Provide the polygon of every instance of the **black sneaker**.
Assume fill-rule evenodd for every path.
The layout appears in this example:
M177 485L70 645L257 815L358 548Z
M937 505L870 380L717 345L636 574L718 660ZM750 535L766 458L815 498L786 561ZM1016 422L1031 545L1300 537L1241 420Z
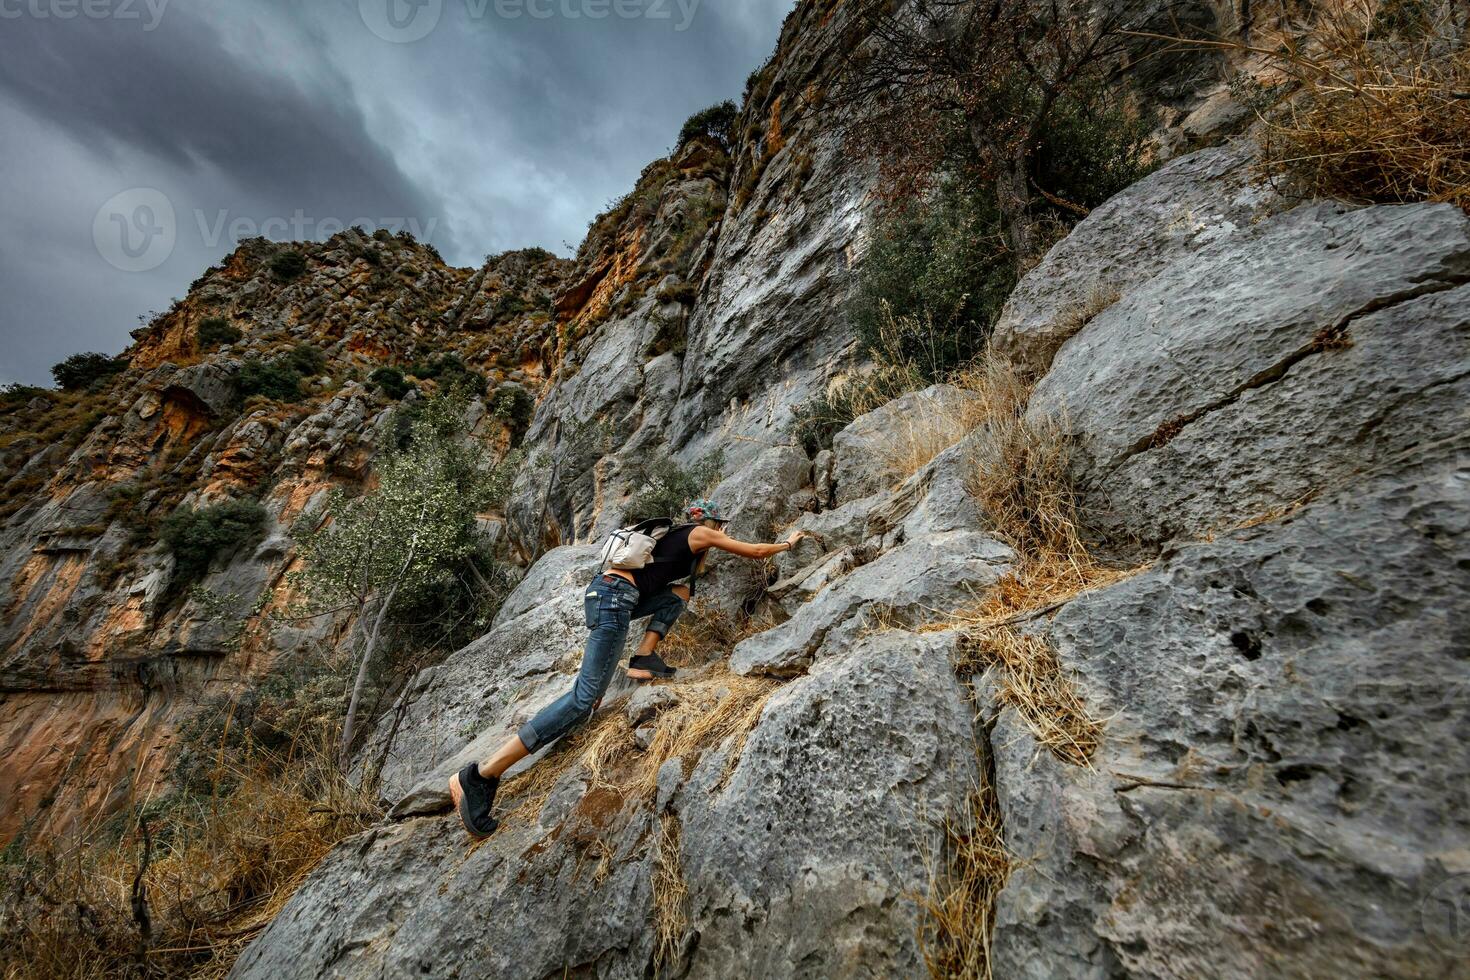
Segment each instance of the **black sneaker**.
M639 681L651 681L655 679L666 679L674 677L677 669L668 666L657 654L653 653L645 656L636 656L631 659L628 674L631 679Z
M489 837L496 830L498 823L490 814L499 781L496 777L486 778L480 775L476 762L472 762L450 779L450 792L466 830L472 836L479 838Z

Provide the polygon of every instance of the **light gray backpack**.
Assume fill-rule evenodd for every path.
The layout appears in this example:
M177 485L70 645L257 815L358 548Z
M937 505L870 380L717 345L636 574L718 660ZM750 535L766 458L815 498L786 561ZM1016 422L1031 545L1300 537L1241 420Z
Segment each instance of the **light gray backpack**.
M655 545L674 527L674 522L666 517L644 521L612 532L603 547L601 555L603 569L635 570L644 568L651 560Z

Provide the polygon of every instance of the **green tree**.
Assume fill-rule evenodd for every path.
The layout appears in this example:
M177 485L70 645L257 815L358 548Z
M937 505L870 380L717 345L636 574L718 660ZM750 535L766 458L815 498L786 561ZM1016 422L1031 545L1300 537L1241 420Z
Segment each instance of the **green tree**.
M1075 213L1088 204L1064 199L1063 189L1042 183L1049 178L1041 150L1065 116L1097 115L1092 100L1118 87L1117 79L1147 48L1133 32L1151 23L1160 6L1136 0L1118 0L1101 8L1084 0L909 0L901 5L885 0L857 0L850 14L870 43L853 46L846 56L840 99L861 118L864 148L903 170L933 170L937 162L929 156L956 135L969 145L973 163L987 178L1006 243L1018 262L1027 266L1045 246L1039 203Z
M880 219L860 269L858 286L850 310L856 331L870 351L885 361L914 364L931 383L979 353L1018 274L1006 245L1001 222L991 194L982 186L956 178L943 181L927 199L906 201ZM933 326L932 330L899 329L896 336L884 334L893 324Z
M382 366L373 371L368 380L388 397L394 400L399 400L415 387L406 380L403 373L399 368L391 366Z
M375 462L378 486L354 499L334 490L322 511L316 512L310 526L295 530L306 569L298 578L310 605L322 608L348 606L356 615L351 647L356 669L342 732L341 755L344 766L353 741L363 691L389 616L396 605L422 606L426 595L443 586L445 575L463 567L474 555L478 540L476 514L502 500L511 482L505 467L488 467L484 452L464 434L462 399L443 397L430 400L413 421L406 446L389 445Z
M690 141L700 136L709 136L715 139L728 151L731 144L730 133L738 115L738 108L733 101L726 100L691 115L684 124L678 138L677 147L681 147Z
M85 389L123 370L127 366L125 361L94 352L73 354L50 369L57 386L66 390Z

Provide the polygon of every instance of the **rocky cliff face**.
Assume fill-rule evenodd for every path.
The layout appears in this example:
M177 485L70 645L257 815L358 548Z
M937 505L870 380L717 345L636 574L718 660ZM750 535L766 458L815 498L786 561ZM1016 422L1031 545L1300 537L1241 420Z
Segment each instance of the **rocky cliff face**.
M1464 966L1456 936L1440 929L1436 904L1464 867L1465 667L1470 505L1463 407L1470 378L1470 220L1450 206L1293 205L1247 185L1239 166L1250 151L1227 146L1179 159L1091 216L1021 284L997 341L1044 372L1028 411L1065 419L1082 450L1073 462L1090 506L1150 556L1134 571L1019 624L1050 648L1102 733L1086 766L1047 750L1033 719L1008 696L1006 667L955 677L967 634L933 621L1004 578L1015 558L965 490L966 439L894 487L873 438L964 393L933 388L857 421L835 444L838 508L798 516L820 539L779 560L785 620L667 688L612 694L592 737L548 750L538 766L555 777L534 796L528 776L507 785L508 825L484 846L470 846L445 808L444 779L563 690L580 652L580 593L593 548L564 546L541 559L486 638L420 679L390 753L388 791L398 808L380 830L335 852L237 966L237 976L554 975L642 976L651 968L688 975L922 975L916 931L944 818L958 815L987 771L1015 866L995 902L995 976L1445 976ZM777 448L760 452L718 491L747 513L815 496L820 474ZM647 737L664 713L730 701L756 705L749 735L715 738L665 762ZM1066 315L1103 288L1118 298L1086 320ZM683 890L673 928L662 890L672 867ZM774 686L754 702L743 686L760 677Z
M100 396L104 420L71 447L7 449L10 485L47 474L5 529L4 777L21 788L9 825L40 815L58 784L105 811L160 777L169 732L200 689L248 684L278 656L340 636L343 621L229 642L193 600L163 602L169 561L159 549L130 553L105 488L171 465L185 477L143 490L138 507L166 507L264 483L272 530L260 547L213 569L207 585L250 602L284 602L289 520L328 485L366 479L386 399L338 373L452 350L492 379L538 392L525 463L503 516L509 545L529 567L485 636L415 677L363 752L383 761L384 822L333 850L236 964L235 976L923 976L925 904L959 848L951 831L983 808L1009 858L992 880L990 966L996 977L1465 976L1465 935L1450 927L1465 891L1470 606L1470 218L1448 205L1351 206L1289 200L1251 181L1248 140L1182 155L1091 213L1019 282L994 333L993 349L1037 378L1024 418L1061 430L1086 517L1119 562L1091 588L1005 619L1014 642L1040 651L1095 736L1084 751L1056 750L1053 729L1016 692L1021 681L966 610L1015 588L1026 559L972 490L992 417L910 472L886 450L898 432L975 412L976 394L947 384L904 396L855 421L813 459L787 433L791 411L856 359L841 309L875 176L849 159L820 106L827 33L842 30L840 4L800 4L743 110L730 151L702 139L650 167L631 195L596 223L575 261L515 252L476 270L447 269L421 246L345 235L309 251L307 277L284 286L265 269L266 245L249 243L139 339L128 371ZM624 519L636 465L657 455L689 462L724 451L719 498L746 539L802 528L813 535L767 570L716 562L697 623L705 640L676 682L638 690L619 681L590 725L512 772L502 791L503 828L473 845L447 810L446 779L567 689L585 637L581 595L601 534ZM332 371L300 406L231 407L229 381L244 354L308 338L324 348ZM196 319L222 310L246 332L241 345L203 356L190 345ZM479 406L477 432L503 447L506 427ZM743 631L719 624L754 609Z
M724 154L710 141L694 141L679 160L665 163L649 210L625 208L603 217L575 262L535 249L490 257L479 270L447 267L434 250L404 237L346 231L326 243L296 245L305 270L283 276L274 264L283 247L253 239L194 283L187 296L135 335L126 370L84 394L40 393L9 411L3 421L4 544L0 578L9 584L0 641L0 777L13 789L0 816L0 837L81 830L165 787L174 731L203 699L253 683L280 657L336 647L352 627L349 617L326 617L299 626L265 625L260 613L284 610L292 598L286 575L296 566L289 525L330 488L364 486L393 401L369 377L379 367L441 362L445 356L486 379L486 392L469 405L467 423L492 453L503 453L527 421L504 417L499 394L517 387L538 395L553 375L574 373L575 339L604 323L613 304L648 286L656 264L674 282L693 257L671 253L681 231L722 203ZM217 559L199 586L225 602L205 602L178 586L169 550L157 543L159 523L179 506L196 507L246 496L259 497L268 515L262 542ZM269 364L302 344L321 352L322 364L295 401L242 397L239 378L249 364ZM238 330L239 339L214 347L201 344L200 325L211 321ZM443 384L426 380L422 394Z

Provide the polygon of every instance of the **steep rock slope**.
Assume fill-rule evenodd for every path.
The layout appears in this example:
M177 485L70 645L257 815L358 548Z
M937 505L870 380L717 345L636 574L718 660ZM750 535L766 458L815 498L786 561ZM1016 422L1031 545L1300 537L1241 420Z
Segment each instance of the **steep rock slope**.
M1047 366L1029 410L1065 419L1083 448L1074 462L1092 510L1135 547L1169 539L1134 573L1019 624L1056 651L1062 674L1102 726L1101 745L1084 768L1052 754L1011 699L1004 667L956 678L966 633L928 625L1002 579L1012 558L963 487L975 440L967 437L900 484L870 443L899 402L855 423L837 443L834 470L871 491L795 522L821 536L781 560L773 594L790 619L737 645L724 675L718 660L654 690L614 690L587 737L553 749L506 792L507 825L484 846L472 846L445 814L444 779L565 687L576 661L588 547L561 547L538 562L490 635L420 680L392 746L395 817L374 833L337 849L240 961L236 976L547 975L922 975L915 935L945 819L958 819L987 770L1014 863L996 902L995 976L1463 976L1462 952L1438 926L1436 898L1465 871L1466 630L1470 548L1464 389L1470 374L1469 220L1449 207L1292 206L1263 198L1255 223L1161 242L1150 272L1126 280L1114 305L1062 331L1009 338L1026 362ZM1242 192L1209 161L1239 153L1227 147L1179 160L1109 205L1161 209ZM753 706L749 734L721 732L665 760L658 739L661 714L734 701ZM1101 213L1032 273L1015 300L1026 303L1068 255L1115 253L1119 228ZM794 467L778 482L732 478L723 489L736 507L814 493L822 474ZM1262 270L1229 288L1202 269ZM746 684L773 685L746 701Z
M1170 542L1154 565L1133 579L1080 598L1034 630L1051 642L1108 728L1093 771L1067 767L1037 749L1017 715L989 694L998 787L1011 849L1029 859L1001 896L995 946L997 975L1463 976L1463 948L1443 928L1435 891L1465 872L1466 680L1470 450L1464 418L1470 362L1470 220L1449 206L1415 205L1353 209L1327 202L1285 207L1249 226L1220 228L1237 191L1229 180L1198 180L1238 151L1223 147L1181 160L1108 204L1110 213L1153 213L1161 191L1189 179L1180 200L1201 215L1196 235L1166 245L1125 285L1120 298L1056 348L1047 332L1015 329L1006 341L1049 369L1031 400L1030 413L1063 417L1079 439L1078 475L1100 523L1133 540ZM1082 254L1111 256L1139 235L1101 216L1080 226L1018 289L1011 322L1023 324L1054 264Z
M321 244L299 244L302 272L285 278L271 267L284 247L252 239L194 283L187 296L138 332L123 371L87 393L39 394L4 416L3 483L7 521L1 533L0 580L7 584L0 638L0 778L10 788L0 812L0 839L25 829L43 835L87 827L165 787L175 728L207 697L240 689L265 674L277 657L337 643L350 623L341 616L264 630L258 612L281 609L292 598L285 577L295 558L288 527L307 505L330 487L363 485L392 402L364 380L375 368L452 354L494 383L534 389L555 365L554 327L546 307L573 264L533 250L493 257L479 270L448 268L429 246L385 233L370 237L354 229ZM243 497L259 498L268 516L259 543L218 558L200 584L224 603L202 603L178 583L170 551L158 543L159 524L179 506L200 506ZM302 380L298 399L243 399L237 382L247 365L284 357L304 344L320 354L320 371ZM468 422L493 451L506 447L512 424L487 410L495 388L471 406ZM210 322L237 331L239 338L213 347L200 343L199 327Z

